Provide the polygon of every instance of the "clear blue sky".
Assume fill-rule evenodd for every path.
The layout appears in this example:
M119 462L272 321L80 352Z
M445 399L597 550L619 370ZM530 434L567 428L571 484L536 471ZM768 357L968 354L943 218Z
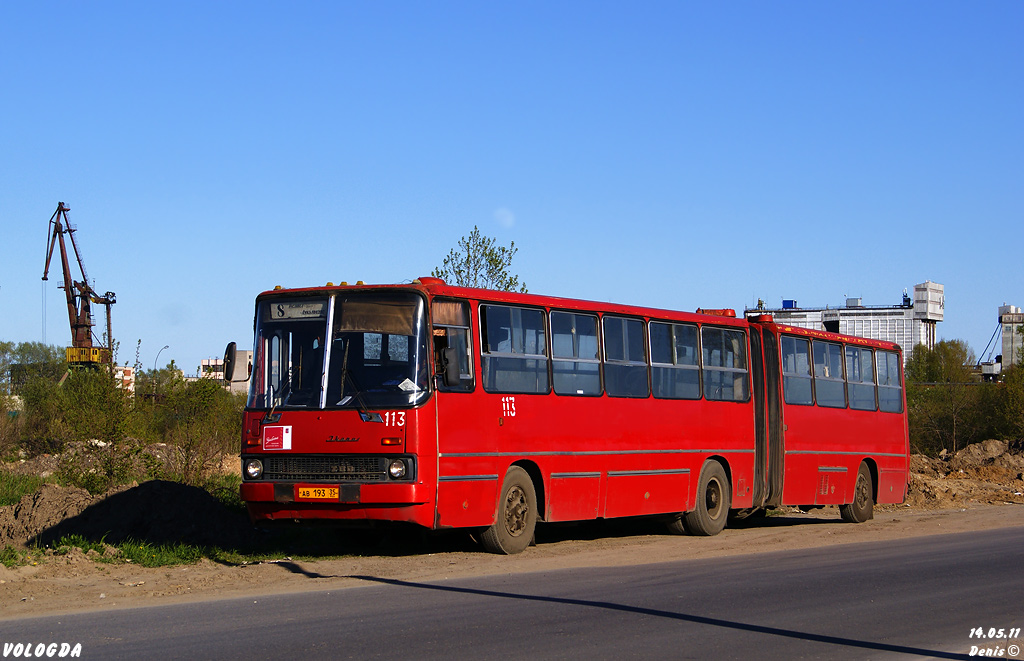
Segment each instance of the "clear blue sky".
M42 273L48 220L60 200L70 206L88 272L98 290L117 292L113 324L122 363L134 363L137 339L143 368L172 359L189 374L231 340L250 346L254 295L275 285L306 286L335 281L402 282L427 274L473 226L520 249L513 266L532 292L689 310L796 299L803 305L842 304L847 295L871 304L898 304L903 290L929 278L946 286L946 320L937 326L940 337L965 339L979 353L995 327L998 305L1024 305L1024 3L1020 2L587 2L173 2L8 2L0 4L0 340L43 339ZM59 276L50 275L45 308L46 342L66 346L70 336Z

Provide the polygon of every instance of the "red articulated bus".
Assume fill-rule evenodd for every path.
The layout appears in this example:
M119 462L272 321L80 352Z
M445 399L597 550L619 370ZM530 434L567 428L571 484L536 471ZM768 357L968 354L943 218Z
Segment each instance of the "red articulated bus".
M537 523L663 514L671 531L709 536L720 532L728 520L771 507L839 505L842 518L856 523L871 518L874 503L902 503L907 489L909 450L900 348L897 344L779 325L768 314L739 320L732 310L681 312L449 286L439 279L424 277L405 285L348 285L267 291L256 298L254 357L243 429L241 494L253 520L333 520L409 522L431 529L479 529L482 545L491 552L519 553L531 543ZM230 344L226 360L229 378L234 369L234 347Z

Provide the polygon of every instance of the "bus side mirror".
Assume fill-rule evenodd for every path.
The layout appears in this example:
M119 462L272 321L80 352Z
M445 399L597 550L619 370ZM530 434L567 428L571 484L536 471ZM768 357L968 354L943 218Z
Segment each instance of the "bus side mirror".
M223 360L224 368L224 379L229 382L233 382L237 356L236 344L234 341L227 344Z
M459 385L461 380L456 349L453 347L445 347L442 352L442 365L444 372L443 378L445 386L450 387L455 387Z

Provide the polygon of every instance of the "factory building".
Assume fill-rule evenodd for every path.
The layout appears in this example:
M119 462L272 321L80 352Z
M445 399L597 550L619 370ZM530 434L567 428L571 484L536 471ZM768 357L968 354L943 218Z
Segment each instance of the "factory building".
M848 298L844 307L826 307L800 308L796 300L784 299L781 308L766 308L760 301L758 307L746 310L747 315L770 313L778 323L899 343L903 350L905 364L909 359L915 346L922 344L933 349L936 341L936 324L943 320L944 306L944 286L928 281L914 286L913 298L904 290L902 304L891 306L865 306L861 298Z
M1003 305L998 309L1002 338L1002 365L1006 368L1022 362L1022 346L1024 346L1024 338L1019 330L1024 326L1024 314L1019 306Z

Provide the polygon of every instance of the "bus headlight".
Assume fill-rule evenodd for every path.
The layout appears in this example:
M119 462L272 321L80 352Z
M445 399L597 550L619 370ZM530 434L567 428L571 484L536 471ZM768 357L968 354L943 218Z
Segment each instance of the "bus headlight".
M407 467L403 459L395 459L390 464L388 468L389 475L394 479L401 479L407 474Z
M245 474L250 479L258 479L263 474L263 463L258 459L248 459L245 464Z

